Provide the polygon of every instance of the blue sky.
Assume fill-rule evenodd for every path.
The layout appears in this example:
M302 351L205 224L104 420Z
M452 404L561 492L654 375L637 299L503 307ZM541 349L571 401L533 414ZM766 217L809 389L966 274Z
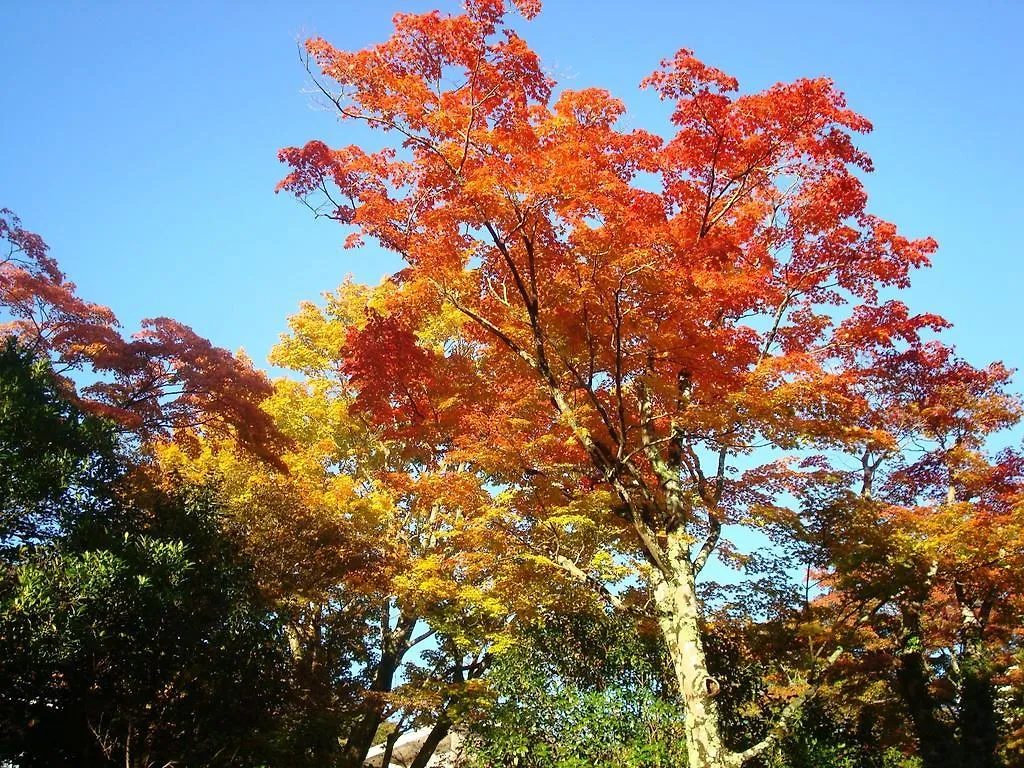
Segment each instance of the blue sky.
M168 314L229 349L243 346L261 364L300 300L315 298L350 274L373 283L397 264L377 251L343 251L341 231L273 189L284 171L275 158L278 148L319 138L336 145L353 141L330 114L313 109L295 47L296 40L317 33L343 48L358 48L385 38L394 11L455 10L455 3L334 0L330 2L39 2L6 3L0 33L0 88L4 104L0 145L0 205L15 209L29 229L41 233L84 297L111 306L131 331L142 317ZM738 78L744 91L803 76L830 75L876 130L860 143L874 157L876 172L867 179L872 211L899 224L906 235L934 235L942 246L932 269L918 274L908 298L915 309L940 312L956 324L948 336L975 364L999 358L1014 368L1024 366L1024 347L1018 313L1022 280L1019 227L1024 220L1024 103L1018 33L1024 26L1024 6L1015 2L735 2L725 5L670 0L547 0L542 15L519 28L565 87L605 87L627 102L632 126L661 125L667 109L636 83L681 46Z

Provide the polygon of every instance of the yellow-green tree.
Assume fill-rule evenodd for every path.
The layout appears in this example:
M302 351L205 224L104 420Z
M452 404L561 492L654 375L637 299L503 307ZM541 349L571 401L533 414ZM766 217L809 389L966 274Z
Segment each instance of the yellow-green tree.
M290 329L272 353L272 361L302 378L278 380L264 407L294 447L280 456L285 473L221 441L180 438L155 447L155 456L166 472L218 483L232 528L255 563L260 581L286 618L297 675L314 709L335 714L314 731L309 748L325 758L335 752L339 733L344 735L341 760L346 765L360 765L385 717L402 710L412 722L421 716L440 725L437 741L446 734L456 710L470 704L492 651L508 640L513 616L536 611L539 595L521 587L533 566L528 560L506 558L507 545L496 538L502 513L484 476L453 457L443 429L435 430L432 440L409 440L373 427L354 404L350 377L341 358L348 336L372 324L376 296L364 288L349 283L327 296L324 308L305 303L289 322ZM346 687L338 685L354 667L359 671Z

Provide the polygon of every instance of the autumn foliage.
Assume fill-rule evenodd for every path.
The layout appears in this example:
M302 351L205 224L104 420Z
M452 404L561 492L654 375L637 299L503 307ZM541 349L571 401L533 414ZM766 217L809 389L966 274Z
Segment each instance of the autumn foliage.
M540 0L466 0L462 14L397 14L391 38L360 51L341 51L319 37L306 42L304 63L320 98L364 144L309 143L280 150L283 190L338 226L357 258L370 243L400 256L405 267L373 288L349 281L296 311L269 360L288 375L272 383L245 357L216 347L177 321L155 317L127 337L110 309L81 299L44 244L7 209L0 210L0 303L10 358L26 369L10 380L47 382L33 402L59 435L78 425L78 408L97 415L105 459L121 461L108 425L117 424L137 470L109 496L159 529L146 497L174 499L183 486L202 501L202 531L239 570L293 711L267 764L361 767L378 736L390 751L403 730L424 726L429 735L411 765L422 768L452 730L492 735L476 755L563 754L565 734L578 726L610 762L684 761L691 768L828 764L1000 768L1024 762L1024 452L1006 438L1024 414L1007 365L973 365L943 340L944 318L912 309L900 293L937 250L935 240L908 236L870 209L864 182L873 165L856 141L872 128L827 78L802 79L746 93L735 79L682 48L640 83L643 97L661 103L670 127L665 136L637 126L623 101L601 88L568 89L556 82L518 31L541 12ZM63 543L60 521L86 513L58 509L44 536L26 524L5 533L11 572L27 573ZM38 482L55 506L78 493L56 475L65 463L88 476L88 455L66 452ZM600 718L638 706L629 728L659 728L659 734L614 731ZM536 736L503 740L536 702ZM16 456L4 487L30 489L25 460ZM112 522L99 517L81 529L91 536ZM148 577L125 582L144 595Z
M76 395L83 408L114 420L143 437L189 427L229 431L249 449L272 462L283 444L280 435L258 404L271 392L269 380L254 368L249 360L213 345L179 322L168 318L145 319L141 330L128 339L121 334L118 321L110 309L84 300L77 295L76 288L60 270L41 237L22 228L19 218L7 209L0 210L0 237L8 248L0 267L0 306L9 319L0 332L17 335L31 350L51 356L58 372L87 369L97 376L96 382L83 386Z
M700 635L709 609L697 592L695 577L716 556L741 565L748 562L722 532L749 526L822 558L820 585L844 554L838 541L811 540L825 490L907 538L933 542L932 554L913 547L915 561L946 575L951 554L940 542L994 518L983 501L1001 486L1000 525L1012 519L1020 497L1014 453L991 458L983 449L989 433L1017 422L1020 406L1005 391L1005 368L974 369L934 338L947 323L890 298L935 251L934 240L909 238L869 210L862 178L872 165L853 139L871 128L828 79L800 80L744 95L735 79L681 49L641 84L670 105L672 136L619 127L626 105L602 89L562 90L506 19L504 3L475 0L458 16L398 14L391 39L358 52L341 51L319 38L306 43L316 84L341 119L381 132L385 150L311 142L279 154L291 170L279 186L348 229L347 247L370 239L401 256L407 265L373 296L370 319L346 335L343 367L356 391L356 405L387 434L410 442L418 434L425 466L460 467L486 476L502 490L503 536L565 578L590 587L610 606L623 607L622 567L645 581L684 699L691 766L741 765L772 749L846 650L841 637L890 609L851 595L805 652L798 682L783 686L779 721L756 743L739 743L724 733ZM531 3L518 9L529 19L540 9ZM805 619L821 608L808 597Z

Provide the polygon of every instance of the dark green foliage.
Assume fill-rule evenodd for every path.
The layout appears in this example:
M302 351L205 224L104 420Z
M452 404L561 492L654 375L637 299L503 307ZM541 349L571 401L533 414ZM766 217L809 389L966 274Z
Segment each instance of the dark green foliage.
M637 634L631 619L603 616L559 616L527 632L520 643L497 658L489 678L497 696L491 709L469 731L475 766L522 766L528 768L581 768L585 766L658 766L665 768L685 766L681 707L678 702L659 636ZM710 673L729 682L718 697L723 731L736 750L762 739L782 705L768 697L770 666L761 662L766 635L776 635L771 626L731 621L723 618L704 627ZM851 723L841 712L813 699L775 753L750 762L747 768L920 768L920 762L896 747L886 747L881 724L865 717Z
M153 525L138 531L113 534L104 547L79 551L47 548L19 568L0 605L4 639L0 640L0 679L6 691L4 722L23 724L5 735L0 754L24 767L80 764L161 765L173 760L184 765L244 765L270 748L258 734L272 732L276 706L285 692L284 652L279 631L259 599L250 577L217 533L215 513L204 493L188 492L177 498L163 500L153 508Z
M10 337L0 347L0 555L10 561L19 548L52 538L74 520L87 514L96 517L111 505L111 489L119 472L113 428L101 419L85 415L64 398L64 392L45 359L37 359Z
M0 762L20 766L254 765L275 762L275 727L288 692L287 651L279 625L258 594L250 569L221 530L211 491L181 486L172 496L150 488L138 477L129 483L118 468L113 433L100 421L86 417L60 398L60 389L44 365L9 343L2 356L2 479L8 564L0 576L0 753Z
M907 755L895 746L884 746L883 741L887 734L873 733L878 727L863 710L856 722L848 722L819 702L812 701L805 707L800 719L786 738L781 742L779 752L767 765L771 768L923 768L919 758Z

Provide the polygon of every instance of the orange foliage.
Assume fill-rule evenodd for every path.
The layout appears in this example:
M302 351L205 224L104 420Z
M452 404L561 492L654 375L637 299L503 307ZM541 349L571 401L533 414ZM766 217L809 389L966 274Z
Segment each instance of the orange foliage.
M871 128L828 79L804 79L743 95L736 80L682 49L642 83L671 104L672 136L622 126L626 105L602 89L560 90L523 40L504 24L504 3L479 0L460 15L397 15L392 38L358 52L342 51L317 38L305 48L323 75L315 81L343 121L357 121L384 134L385 150L313 142L279 152L290 171L279 186L347 228L351 247L369 239L399 254L407 265L372 298L373 318L346 334L342 366L356 391L355 405L385 434L422 447L418 460L432 468L459 463L501 488L507 528L529 553L618 603L612 584L626 562L650 585L687 706L700 724L686 734L693 762L736 766L768 749L774 736L741 754L723 749L696 629L700 614L693 581L715 551L744 564L721 537L724 524L758 526L803 557L816 546L822 578L836 561L888 579L892 589L920 577L930 541L946 581L965 588L982 565L995 555L1004 580L1016 560L991 549L1016 531L1020 494L1011 455L993 459L983 451L989 434L1017 422L1019 405L1004 392L1009 372L1000 364L976 370L932 338L947 322L882 295L905 286L938 246L931 238L911 239L868 210L862 177L872 164L853 139ZM863 626L846 598L838 578L833 581L834 626ZM908 545L898 556L875 536L857 544L855 534L882 530ZM900 564L892 569L864 553L876 543ZM814 632L815 654L837 637ZM876 611L884 589L865 596ZM1000 528L987 538L985 525L998 518ZM1018 594L1009 583L992 594ZM519 6L530 17L539 3Z
M643 83L674 103L675 135L665 139L643 130L619 128L625 105L601 89L557 90L533 52L504 24L502 3L472 3L465 15L398 15L390 40L358 52L339 51L322 39L309 40L306 50L335 90L320 82L344 120L359 120L394 137L394 146L371 153L355 145L333 150L320 140L280 152L291 171L280 184L352 230L352 244L369 237L401 255L407 263L375 308L379 315L346 337L345 365L367 414L409 437L415 429L458 457L512 481L528 471L584 462L616 491L634 516L659 510L666 518L665 466L694 486L705 517L722 515L728 467L703 466L699 456L748 454L754 444L843 446L866 433L849 420L867 409L861 384L873 375L859 354L917 341L922 331L944 327L940 317L910 314L900 301L878 302L881 288L906 286L911 269L927 264L935 241L909 239L868 211L860 174L871 166L851 137L870 128L827 79L803 80L740 96L737 81L682 50ZM440 316L450 317L451 343L430 343L431 328Z

